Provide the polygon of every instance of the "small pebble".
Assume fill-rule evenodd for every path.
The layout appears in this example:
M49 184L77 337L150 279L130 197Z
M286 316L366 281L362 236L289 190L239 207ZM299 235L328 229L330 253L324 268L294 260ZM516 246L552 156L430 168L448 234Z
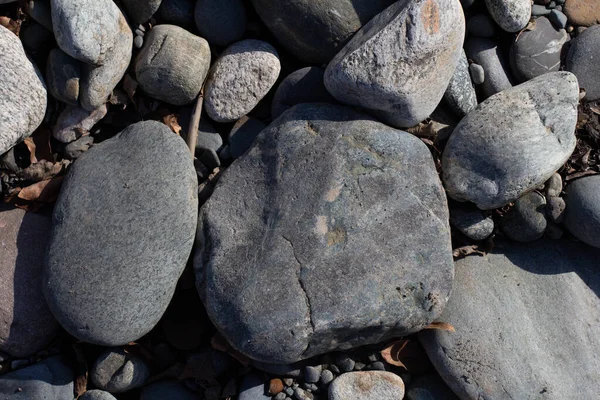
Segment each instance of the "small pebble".
M283 392L281 392L277 394L274 398L274 400L285 400L287 397L285 393Z
M303 382L302 388L310 392L317 392L319 389L317 385L313 383L309 383L305 382L304 384Z
M269 385L269 393L270 395L274 395L278 394L283 391L284 388L283 383L281 379L275 378L276 379L271 379Z
M567 25L568 20L566 15L560 11L559 11L555 9L553 10L552 10L548 17L554 26L558 29L564 29Z
M560 196L562 189L563 183L561 175L555 172L545 184L546 195L549 197L555 197Z
M287 396L292 396L294 393L294 389L291 387L286 387L284 390L285 394L289 395Z
M337 365L333 364L329 366L329 368L335 375L339 375L341 371L340 370Z
M328 385L332 380L333 382L334 377L333 373L330 370L326 369L322 371L320 377L320 383L323 385Z
M294 382L292 378L287 378L283 379L283 381L284 385L289 387L290 385L291 387Z
M355 361L350 358L346 356L341 356L336 359L336 364L342 372L348 372L353 371L355 365Z
M135 31L135 35L138 36L144 36L144 32L139 29L136 29Z
M547 215L553 222L557 223L561 223L564 217L564 212L566 208L566 203L562 198L558 197L548 197L547 202L546 209Z
M373 370L385 371L385 365L380 361L376 361L378 362L374 362L368 365L368 369Z
M354 371L360 371L364 369L366 365L367 364L365 364L361 362L356 362L354 367Z
M480 65L475 63L473 63L469 66L469 70L474 84L479 85L483 83L485 79L485 72L484 68Z
M370 354L367 359L369 363L375 362L380 360L378 358L377 355L377 354Z
M143 47L143 37L141 36L136 36L134 39L134 44L135 48L139 49Z
M306 366L304 370L304 378L307 383L314 383L319 381L322 368L321 366Z

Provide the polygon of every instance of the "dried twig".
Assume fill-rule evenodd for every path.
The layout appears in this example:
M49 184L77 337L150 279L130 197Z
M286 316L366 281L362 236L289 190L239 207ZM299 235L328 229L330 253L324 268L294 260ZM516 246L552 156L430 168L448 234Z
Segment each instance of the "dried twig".
M199 125L200 121L203 104L204 88L204 84L198 96L196 103L190 122L187 138L187 143L191 153L192 161L195 157L195 150L197 142Z

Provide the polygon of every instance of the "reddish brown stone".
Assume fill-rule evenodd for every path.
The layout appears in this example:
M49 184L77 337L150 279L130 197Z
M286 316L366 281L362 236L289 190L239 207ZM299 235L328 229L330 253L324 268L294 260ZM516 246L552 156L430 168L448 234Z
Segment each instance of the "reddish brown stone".
M596 0L566 0L564 7L564 11L568 18L568 19L572 24L582 26L590 26L600 23L600 1Z

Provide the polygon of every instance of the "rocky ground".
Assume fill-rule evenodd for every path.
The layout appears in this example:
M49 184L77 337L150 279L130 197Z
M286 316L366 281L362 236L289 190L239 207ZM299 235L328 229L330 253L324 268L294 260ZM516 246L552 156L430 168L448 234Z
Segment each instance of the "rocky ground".
M600 5L597 0L274 0L0 0L0 280L0 391L3 399L89 400L170 399L308 400L595 399L600 391Z

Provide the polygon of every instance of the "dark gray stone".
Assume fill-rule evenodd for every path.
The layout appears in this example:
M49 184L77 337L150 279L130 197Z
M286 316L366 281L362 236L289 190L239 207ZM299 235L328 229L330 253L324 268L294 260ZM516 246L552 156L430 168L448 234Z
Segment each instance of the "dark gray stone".
M91 112L79 107L66 107L60 114L55 125L52 130L53 137L63 143L69 143L74 141L84 135L88 134L95 124L99 122L107 113L107 107L103 104L101 107Z
M494 223L492 218L484 216L482 212L473 206L464 205L464 206L451 207L450 212L450 224L470 239L477 241L486 239L494 230Z
M233 127L229 134L229 139L228 139L231 157L234 159L239 157L249 149L260 132L266 128L266 125L258 119L244 116L239 119Z
M322 369L321 366L306 366L304 370L304 378L305 382L310 383L315 383L319 381Z
M112 348L105 351L97 358L90 371L90 378L94 385L103 390L113 393L122 393L144 385L150 376L150 370L143 360L136 356L127 353L121 349L117 348Z
M426 119L435 109L441 100L459 61L465 32L464 16L458 0L405 0L397 2L372 20L348 42L327 66L324 81L327 90L340 102L365 109L389 125L397 127L411 127ZM399 36L398 32L406 32Z
M162 0L121 0L126 10L127 14L136 25L146 22L152 17L159 8L161 4Z
M500 220L500 226L503 232L511 239L520 242L529 242L534 241L542 237L547 226L546 215L546 200L543 196L536 192L531 192L522 196L516 201L514 207Z
M491 38L495 36L496 32L496 26L493 20L486 14L476 14L467 19L467 29L470 34L478 37L485 38Z
M592 246L600 247L600 176L595 176L581 178L569 183L566 190L567 194L565 198L566 205L566 209L564 217L564 223L567 229L576 237L580 240Z
M64 400L73 398L73 373L69 366L59 357L52 357L31 366L8 373L0 376L0 394L3 400L31 400L35 399L52 400Z
M95 390L89 390L84 393L80 398L79 396L79 400L117 400L113 395L108 392L101 390L93 389Z
M341 355L336 356L335 360L335 364L339 369L342 372L349 372L354 370L355 365L355 361L351 358L348 356L343 354Z
M437 374L426 374L418 377L415 381L411 383L409 388L406 393L405 400L458 400L458 398Z
M198 396L193 392L186 388L185 385L177 381L159 381L145 386L142 390L140 400L197 400Z
M564 218L564 212L566 208L566 202L562 198L558 197L549 197L547 200L547 204L546 209L547 215L550 220L556 223L561 223Z
M227 1L217 0L197 0L194 13L196 26L201 36L213 45L224 47L232 43L241 39L246 29L246 12L242 0L231 0Z
M568 21L567 16L560 11L556 9L553 9L549 15L548 17L556 29L565 29L567 25Z
M285 78L279 85L273 98L271 110L271 115L273 119L277 118L285 111L295 105L303 103L314 103L319 102L336 103L335 99L330 95L325 86L323 80L325 71L321 68L317 67L306 67L293 72Z
M53 29L52 18L51 13L50 0L29 0L27 4L28 15L29 14L31 18L43 26L52 33Z
M248 374L242 381L239 393L238 400L271 400L271 397L266 394L266 380L255 374Z
M36 128L40 125L46 112L47 96L44 82L38 70L28 58L18 37L4 26L0 26L0 53L2 57L0 64L0 154L3 154L18 143L31 135Z
M499 26L504 30L508 32L518 32L527 26L531 16L531 0L485 0L487 8L490 14Z
M452 278L452 262L446 199L429 152L424 143L412 135L391 128L344 107L320 103L298 105L287 111L259 135L253 147L227 170L200 215L194 264L199 292L211 320L234 347L251 358L265 362L285 364L334 350L374 343L420 330L439 314L449 294ZM266 281L272 289L267 292L263 290Z
M136 340L152 329L164 312L173 294L177 281L187 262L193 243L197 211L197 180L195 171L185 142L161 123L148 121L132 125L113 138L95 146L81 156L69 170L54 210L53 227L44 274L44 290L51 309L63 327L71 334L81 340L107 346L118 346Z
M390 372L380 371L369 371L367 372L350 372L342 375L334 380L329 387L328 396L328 400L403 400L405 390L403 380L397 375Z
M0 247L0 314L0 350L15 357L27 357L44 348L54 337L58 330L58 324L52 315L43 294L41 277L45 252L51 225L50 216L40 213L27 213L23 210L0 204L0 230L1 234Z
M485 256L469 256L456 262L456 275L454 288L449 303L439 320L455 326L455 332L423 331L418 335L435 368L460 399L535 399L560 400L568 398L587 399L596 397L600 389L599 371L600 367L600 327L597 322L600 317L600 275L598 271L599 251L583 245L565 241L542 241L525 244L512 243Z
M211 54L207 41L175 25L158 25L147 34L144 40L144 46L138 56L135 65L136 76L142 90L152 97L176 105L183 105L191 103L198 95L210 67Z
M157 12L157 16L161 19L162 23L177 25L183 28L192 31L195 27L195 21L194 14L196 1L192 0L162 0L160 8Z
M465 116L477 106L477 98L474 86L470 76L468 60L463 49L456 68L449 83L443 98L454 113L461 117Z
M550 14L551 11L552 10L545 7L547 6L535 4L532 6L532 16L546 16Z
M470 64L469 69L473 83L477 85L478 85L482 84L485 80L485 71L481 65L475 63L471 63L473 64Z
M561 61L561 54L564 44L569 40L569 36L564 29L559 30L555 29L548 19L544 17L537 18L532 30L523 31L512 45L510 53L511 68L516 77L521 81L526 81L533 78L548 72L560 70Z
M329 61L339 52L349 38L373 17L395 2L395 0L293 0L272 2L272 0L251 0L255 9L263 21L281 44L297 58L305 62L320 65Z
M501 207L515 200L525 193L543 184L565 163L572 153L576 144L574 132L577 119L577 108L579 92L575 76L567 72L551 72L495 95L483 102L457 125L446 146L442 160L443 180L448 193L454 200L474 202L480 209L487 210Z
M600 57L600 25L595 25L588 28L575 39L572 41L566 61L566 68L577 76L580 87L586 90L586 100L593 101L600 99L600 79L597 78L600 74L600 63L598 63L598 57Z
M498 46L496 42L488 39L473 37L466 41L465 49L467 57L484 68L485 74L485 79L482 85L482 89L483 93L486 98L492 95L512 87L511 80L509 76L509 63L507 58Z
M46 66L46 82L48 86L48 90L52 96L58 100L75 107L79 106L79 97L81 72L81 63L68 55L59 49L52 49L49 54Z
M41 25L31 20L28 24L23 24L19 32L19 36L24 46L31 54L35 54L38 52L42 52L46 55L48 49L56 46L53 33Z

